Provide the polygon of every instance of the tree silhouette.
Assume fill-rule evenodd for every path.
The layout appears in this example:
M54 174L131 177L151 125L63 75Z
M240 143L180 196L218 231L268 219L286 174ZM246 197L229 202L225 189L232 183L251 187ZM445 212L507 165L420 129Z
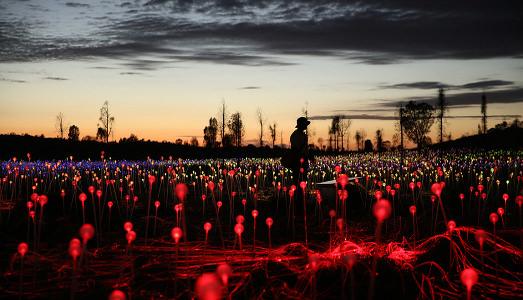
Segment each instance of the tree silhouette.
M365 140L364 149L365 152L371 152L373 151L373 147L372 142L370 139L366 139L368 140Z
M199 145L199 143L197 137L192 137L190 143L190 145L194 147L198 147Z
M102 142L104 142L108 136L106 130L103 128L99 127L97 130L96 139Z
M210 118L209 121L209 126L204 127L204 138L205 146L211 148L213 148L217 146L217 144L218 122L216 118Z
M355 138L357 146L357 150L360 151L361 139L362 139L360 131L356 131L355 136Z
M78 141L79 139L80 132L78 127L75 125L73 125L69 127L69 131L68 136L69 140Z
M226 134L225 129L227 123L226 121L228 117L227 108L223 99L222 100L222 105L219 110L220 120L218 121L219 127L219 132L222 144L222 147L225 146L224 139Z
M60 112L56 117L56 122L55 126L58 133L58 136L62 139L64 138L65 128L66 127L64 124L64 116L62 112Z
M487 101L486 96L483 92L481 99L481 104L482 122L483 134L486 134L487 132Z
M332 121L329 134L331 134L333 137L334 143L334 147L337 152L339 149L339 145L338 140L339 142L340 128L340 115L336 115L332 117Z
M109 109L109 105L108 101L105 101L101 109L100 110L100 114L99 121L102 123L98 125L99 129L97 135L98 138L98 133L102 133L102 131L100 131L100 127L103 130L104 136L103 136L106 143L108 142L109 137L112 133L113 130L112 130L115 118L110 114Z
M448 104L447 106L444 90L443 88L440 88L438 92L437 110L438 114L439 130L439 143L442 143L444 134L443 127L443 121L444 115L447 109Z
M377 129L375 138L376 148L377 152L382 152L384 148L383 145L383 129Z
M260 129L259 140L260 147L263 147L263 135L264 137L263 130L264 126L262 125L265 123L265 119L263 115L263 113L260 107L258 107L256 113L257 119L260 125Z
M277 129L276 131L277 124L275 121L273 125L269 125L269 129L272 143L272 147L274 148L276 137L277 139Z
M402 124L406 135L408 139L417 144L419 151L424 145L426 140L426 136L434 122L434 118L433 118L435 110L434 107L427 103L423 102L417 103L413 101L409 101L403 110L401 119L403 120Z
M345 117L344 115L340 115L340 121L339 128L341 140L341 148L343 152L345 150L344 145L344 137L347 133L352 123L350 119L346 118ZM347 139L347 150L349 150L349 145L348 143L349 139Z
M237 147L241 147L242 145L243 138L245 134L245 129L240 112L235 112L231 117L228 123L228 127L232 140L232 144Z

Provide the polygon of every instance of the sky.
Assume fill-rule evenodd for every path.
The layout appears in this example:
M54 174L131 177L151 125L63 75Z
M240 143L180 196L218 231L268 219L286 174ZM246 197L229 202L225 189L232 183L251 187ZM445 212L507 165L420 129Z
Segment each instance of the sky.
M355 149L354 135L357 130L365 130L369 139L373 139L377 129L382 129L385 140L392 140L398 106L412 100L435 104L440 86L445 89L448 105L445 132L455 138L476 133L480 119L481 94L486 93L489 128L504 120L511 121L523 114L523 1L416 1L394 0L359 1L323 0L292 1L258 0L195 0L107 1L0 0L0 133L57 136L55 117L63 112L66 124L79 126L81 137L96 134L100 109L105 101L109 101L111 114L115 119L113 140L118 140L132 133L146 140L166 141L187 140L194 136L202 143L203 129L212 117L217 117L223 100L229 114L240 112L244 120L246 136L244 144L258 144L259 126L255 112L260 108L265 119L264 140L268 142L268 125L277 123L278 142L287 143L298 118L306 111L311 123L311 141L317 143L318 138L328 139L328 126L333 115L342 114L351 120L349 147ZM437 131L434 125L430 134L433 141L437 141Z

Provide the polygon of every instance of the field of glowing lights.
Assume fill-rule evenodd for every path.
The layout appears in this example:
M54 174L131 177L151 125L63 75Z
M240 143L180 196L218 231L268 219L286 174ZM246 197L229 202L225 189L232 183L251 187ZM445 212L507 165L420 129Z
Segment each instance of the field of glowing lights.
M523 151L471 152L467 150L406 152L403 162L399 153L366 154L358 153L336 156L321 156L311 163L306 181L298 180L298 186L292 186L291 171L283 168L278 159L230 159L198 160L166 159L137 161L111 160L102 154L95 160L76 161L73 157L59 161L37 161L30 157L0 162L0 298L4 299L192 299L385 299L520 299L523 294L522 226L523 182Z

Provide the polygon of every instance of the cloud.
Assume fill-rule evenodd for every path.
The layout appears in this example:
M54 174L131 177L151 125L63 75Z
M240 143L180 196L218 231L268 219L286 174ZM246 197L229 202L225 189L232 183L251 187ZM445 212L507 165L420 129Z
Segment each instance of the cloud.
M90 5L88 4L83 3L67 2L65 5L69 7L75 7L73 8L82 7L90 7Z
M515 87L513 88L498 90L494 90L486 92L485 93L487 100L487 105L492 104L510 104L523 102L523 87ZM449 107L467 107L475 105L480 105L483 92L460 92L455 94L447 94L446 97L447 103ZM436 95L432 97L412 97L402 100L382 101L377 105L383 107L397 108L401 104L405 105L407 101L417 101L426 102L432 105L436 105L437 97Z
M421 81L419 82L403 83L391 85L387 85L381 87L383 88L388 89L432 89L445 88L450 86L448 85L440 82L430 81Z
M523 57L523 38L521 40L523 1L509 0L492 5L491 1L464 0L459 2L448 0L437 1L437 5L426 1L384 0L361 2L332 0L288 1L266 0L152 0L148 1L130 1L122 4L92 3L90 7L77 2L67 2L64 7L75 7L67 12L72 16L65 25L56 15L66 13L60 10L40 11L23 9L25 4L17 2L7 7L0 24L0 62L25 61L48 59L72 59L102 57L131 61L146 56L153 56L173 62L196 61L249 66L288 65L285 55L324 56L355 60L367 64L387 64L416 59L473 59L507 57ZM46 5L35 1L37 7L42 8ZM42 17L51 21L42 23ZM162 67L157 64L149 68Z
M469 83L460 86L461 88L466 89L488 89L496 87L505 86L514 84L515 83L511 81L497 80L484 80L486 81L481 81Z
M261 89L261 87L253 86L248 86L246 87L242 87L238 89L246 90Z
M63 81L68 80L67 78L55 77L44 77L46 78L42 78L48 80Z
M464 84L460 85L452 85L440 82L434 81L423 81L385 85L380 86L380 88L389 89L437 89L442 88L455 90L472 89L479 89L486 90L515 84L513 81L497 80L483 80Z
M17 83L26 83L26 81L22 80L11 79L7 78L0 77L0 81L8 82Z

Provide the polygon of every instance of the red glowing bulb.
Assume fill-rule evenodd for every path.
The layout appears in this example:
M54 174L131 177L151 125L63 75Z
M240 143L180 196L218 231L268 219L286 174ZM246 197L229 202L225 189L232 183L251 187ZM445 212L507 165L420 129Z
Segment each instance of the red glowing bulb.
M394 188L397 190L401 189L400 188L400 184L396 183L395 185L394 183Z
M79 231L80 238L81 236L85 244L85 242L86 242L94 236L95 232L95 230L93 226L89 224L85 224L83 225L82 225Z
M523 203L523 196L517 196L515 200L515 203L518 204L518 205L520 208Z
M48 197L45 195L40 195L38 199L40 205L43 206L48 202Z
M238 215L236 218L237 225L238 224L243 224L245 219L243 215Z
M455 221L452 220L448 222L447 225L448 230L451 232L456 228L456 224Z
M159 208L160 204L160 201L155 201L155 207L158 208Z
M239 223L235 225L234 230L236 234L240 236L243 232L244 230L244 226L241 224Z
M64 190L62 188L60 195L63 199L64 198L66 194Z
M396 190L391 190L390 193L392 197L393 195L393 198L396 192Z
M112 208L113 204L113 202L112 201L108 201L107 205L108 205L109 208Z
M188 192L188 188L185 184L181 183L180 183L176 185L175 192L178 198L179 198L183 200L187 194Z
M136 239L136 232L131 230L126 233L126 238L128 242L128 244L132 244L130 243Z
M175 241L175 243L178 243L180 238L181 238L183 234L181 229L178 227L172 228L171 235Z
M133 224L130 222L125 222L123 228L128 232L132 230L133 228Z
M465 196L463 195L465 194L460 194L459 197L462 201L463 200Z
M88 189L88 191L92 194L93 194L95 190L94 186L90 186Z
M246 205L247 201L246 199L242 199L241 203L245 206Z
M382 192L380 191L376 191L375 194L376 199L379 201L382 197Z
M127 296L126 295L123 291L119 290L114 290L109 296L108 300L127 300Z
M216 272L217 274L220 278L225 286L227 286L228 282L228 280L232 275L232 269L228 264L222 263L217 268Z
M235 171L234 170L230 170L229 173L229 174L232 178L235 174Z
M149 175L148 180L151 186L155 181L156 181L156 180L155 176L151 175Z
M213 182L209 182L207 185L210 190L213 191L215 187L215 184Z
M30 211L29 214L30 217L34 219L35 215L35 211Z
M260 170L256 170L255 173L256 177L259 177L261 174Z
M409 185L409 189L410 187L413 191L415 187L415 183L414 182L410 182Z
M303 182L300 182L300 187L304 190L305 189L307 185L305 181L301 181Z
M212 228L212 227L211 223L207 222L204 224L204 230L207 232L211 230Z
M269 217L266 219L266 225L270 228L273 224L273 219Z
M442 188L440 184L438 183L434 183L431 187L431 191L439 197L441 193Z
M509 199L509 195L505 193L504 195L503 193L503 198L505 202Z
M413 205L409 207L409 212L414 215L416 212L416 206Z
M336 225L340 230L342 229L344 224L344 220L341 218L339 218L338 220L337 218Z
M33 193L32 195L31 193L30 199L34 202L36 202L38 199L38 195L37 193Z
M478 191L481 193L483 191L484 187L484 186L480 184L480 185L477 186Z
M339 175L339 176L337 180L338 183L341 184L342 188L346 188L345 187L348 183L349 182L348 177L346 174L343 174Z
M33 202L29 201L27 203L27 207L29 210L34 206Z
M222 207L222 201L218 201L217 203L217 207L220 208Z
M476 284L478 280L478 276L476 271L474 269L470 268L463 270L461 274L461 279L462 283L466 286L468 292L470 292L472 288L472 286Z
M100 198L101 198L102 194L102 191L101 190L97 190L96 193L97 197Z
M27 244L22 242L22 243L19 244L17 248L18 253L23 257L25 256L25 255L28 251L28 246Z
M85 193L81 193L79 196L79 200L82 202L84 202L87 198L86 194Z
M489 220L494 224L496 224L499 219L499 217L497 213L494 212L489 215Z
M475 238L481 246L482 245L484 241L487 237L487 234L484 230L480 229L476 231L475 236Z
M501 207L500 206L497 210L497 213L502 216L503 216L504 212L504 209Z
M205 273L198 278L195 284L195 294L198 299L207 300L218 300L223 298L223 294L222 287L219 280L215 274Z
M392 210L390 202L388 200L382 199L383 200L378 200L373 206L373 213L374 215L378 220L380 222L388 218L389 217Z
M332 218L334 218L336 215L336 211L333 209L332 208L329 212L329 216Z
M255 219L258 215L258 212L255 208L252 212L253 219L254 217Z

